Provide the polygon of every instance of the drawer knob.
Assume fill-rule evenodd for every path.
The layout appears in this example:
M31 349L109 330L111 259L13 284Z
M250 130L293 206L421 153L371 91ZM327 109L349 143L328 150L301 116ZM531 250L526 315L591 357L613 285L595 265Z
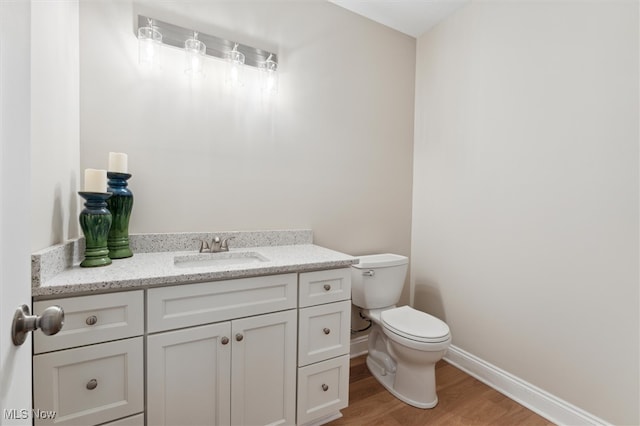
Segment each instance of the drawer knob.
M243 339L243 335L241 333L237 333L235 337L238 342L242 341Z
M323 328L323 331L325 335L326 335L330 334L331 330L328 328Z
M328 391L329 387L328 385L324 384L322 384L322 389L324 392Z
M222 337L221 342L223 345L227 345L229 342L229 338L225 336L226 337Z
M96 388L98 384L96 379L92 379L87 383L86 387L88 390L92 390Z
M331 285L329 284L324 284L324 286L323 286L325 291L330 291L331 289Z
M98 316L93 315L91 316L89 316L86 320L86 324L90 326L92 326L96 324L98 320L97 317Z

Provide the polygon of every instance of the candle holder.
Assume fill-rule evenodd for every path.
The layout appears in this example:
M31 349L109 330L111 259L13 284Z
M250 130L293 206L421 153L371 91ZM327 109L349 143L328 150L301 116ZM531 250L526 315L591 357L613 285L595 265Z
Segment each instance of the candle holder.
M107 241L110 259L117 259L126 258L134 256L129 246L129 236L128 229L133 203L133 195L127 186L127 181L132 175L127 173L113 172L107 172L108 182L108 187L107 191L113 195L107 201L108 207L113 217L112 225L109 232Z
M85 258L80 265L82 267L92 267L103 266L111 264L112 262L108 255L109 251L107 244L107 239L112 221L112 216L107 207L107 200L111 197L111 193L85 192L78 192L85 200L85 207L80 214L79 219L81 227L85 236Z

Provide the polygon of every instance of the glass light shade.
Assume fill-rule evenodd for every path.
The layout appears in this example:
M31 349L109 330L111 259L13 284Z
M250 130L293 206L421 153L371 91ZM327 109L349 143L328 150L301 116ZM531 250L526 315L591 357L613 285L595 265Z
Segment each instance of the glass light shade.
M139 27L138 32L139 64L153 68L160 68L160 48L162 44L162 34L157 29L152 26L146 27Z
M232 51L228 52L227 57L227 83L232 87L243 87L243 70L245 59L245 55L237 50L237 45Z
M192 38L185 41L185 73L191 76L203 76L203 61L206 50L206 45L195 38Z
M277 70L278 64L272 60L270 56L266 61L260 64L261 83L261 87L264 92L269 93L277 93L278 89L278 77Z

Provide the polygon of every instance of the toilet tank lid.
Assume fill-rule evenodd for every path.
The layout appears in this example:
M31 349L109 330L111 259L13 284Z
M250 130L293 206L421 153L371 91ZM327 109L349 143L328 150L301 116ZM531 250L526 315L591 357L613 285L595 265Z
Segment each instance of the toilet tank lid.
M387 253L385 254L377 254L373 255L357 256L359 263L351 266L357 268L362 269L378 267L386 267L403 265L408 263L408 258L404 256L393 254Z

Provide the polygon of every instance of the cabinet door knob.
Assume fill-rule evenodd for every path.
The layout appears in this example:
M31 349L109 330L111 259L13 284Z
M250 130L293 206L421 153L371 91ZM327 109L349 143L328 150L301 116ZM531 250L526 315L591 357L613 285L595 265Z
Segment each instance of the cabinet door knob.
M329 284L324 284L324 286L323 286L325 291L330 291L331 289L331 285Z
M96 379L92 379L87 383L86 387L88 390L92 390L96 388L98 384Z
M326 335L330 334L331 330L328 328L323 328L323 331L325 335Z
M93 315L88 317L87 316L86 323L87 325L91 326L96 324L98 320L97 317L98 316Z
M241 333L237 333L235 337L238 342L243 340L243 335Z
M329 386L325 384L321 384L323 385L321 386L323 391L325 392L328 391L329 387Z
M229 338L225 336L226 337L222 337L221 342L223 345L227 345L229 342Z

